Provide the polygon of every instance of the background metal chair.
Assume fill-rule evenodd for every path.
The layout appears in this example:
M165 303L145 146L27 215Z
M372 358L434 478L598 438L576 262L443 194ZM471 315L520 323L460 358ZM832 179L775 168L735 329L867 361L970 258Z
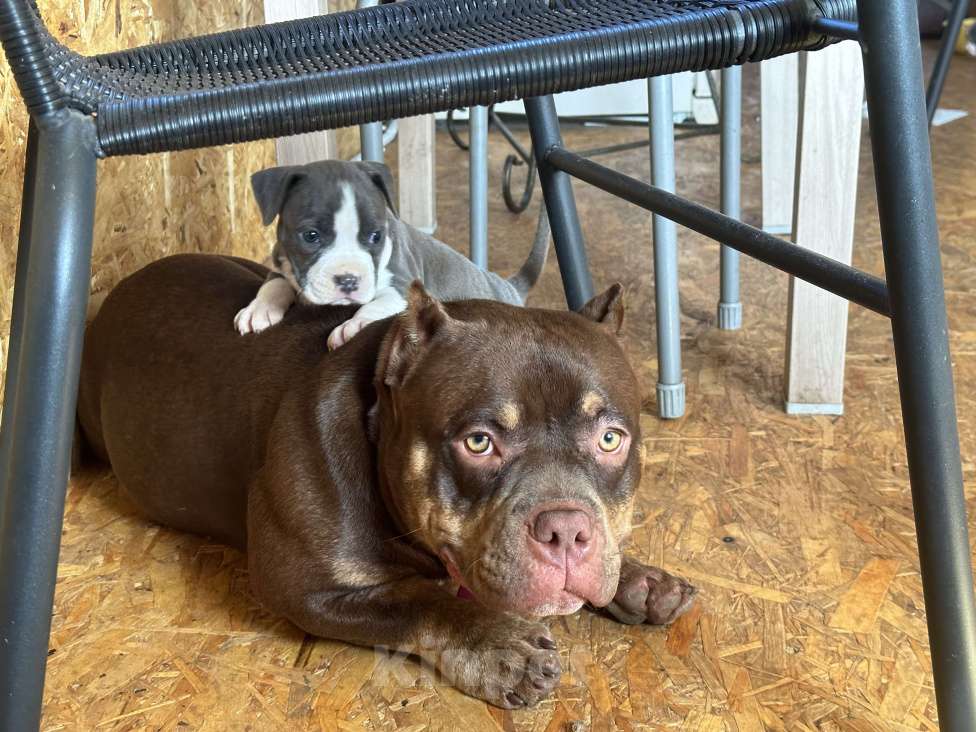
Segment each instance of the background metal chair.
M656 212L653 216L653 233L658 363L657 401L659 416L670 419L684 416L686 392L681 363L679 287L677 232L674 222ZM722 69L720 101L721 152L720 157L721 212L734 219L741 218L741 133L742 79L740 66ZM675 193L674 135L672 81L670 77L655 77L648 81L652 185L664 191ZM736 330L742 327L742 308L739 283L739 251L723 245L720 250L720 295L717 307L717 327L726 330Z
M853 0L482 0L460 3L418 0L89 57L77 55L53 41L30 0L1 0L0 39L31 117L0 449L0 730L30 730L38 727L90 273L96 162L99 157L216 145L392 119L525 97L533 145L568 303L578 309L593 293L572 187L574 176L892 319L940 722L945 731L971 730L976 714L976 619L929 151L915 0L858 0L859 27ZM740 64L826 44L832 36L859 38L863 46L887 282L802 249L746 224L594 163L563 147L551 94L588 86Z
M926 91L926 105L929 124L933 122L945 83L957 39L969 9L970 0L930 0L948 12L947 19L938 53L931 73Z

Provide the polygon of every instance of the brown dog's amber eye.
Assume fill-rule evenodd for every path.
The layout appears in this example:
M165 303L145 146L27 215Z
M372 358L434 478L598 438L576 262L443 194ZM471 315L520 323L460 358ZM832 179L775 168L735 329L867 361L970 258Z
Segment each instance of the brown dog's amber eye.
M470 453L477 455L484 455L489 453L492 447L492 440L486 433L475 433L465 438L465 446Z
M600 449L605 452L614 452L620 447L622 440L622 433L615 430L608 430L601 434L599 443Z

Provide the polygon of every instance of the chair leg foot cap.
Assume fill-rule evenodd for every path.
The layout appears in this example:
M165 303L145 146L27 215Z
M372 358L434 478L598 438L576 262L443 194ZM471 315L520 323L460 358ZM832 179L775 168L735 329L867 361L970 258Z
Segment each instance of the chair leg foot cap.
M678 384L657 384L657 396L659 415L662 419L674 419L682 417L685 412L685 384L683 382Z
M718 305L717 315L718 327L724 330L737 330L741 328L742 324L742 305L740 302L734 303L720 303Z

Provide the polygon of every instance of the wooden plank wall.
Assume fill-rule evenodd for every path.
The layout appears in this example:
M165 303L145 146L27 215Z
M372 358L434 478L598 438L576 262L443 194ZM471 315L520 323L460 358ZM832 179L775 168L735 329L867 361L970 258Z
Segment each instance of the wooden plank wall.
M248 186L251 173L275 163L273 142L258 142L229 147L108 160L100 162L92 276L92 293L104 293L123 277L161 256L182 252L219 252L260 259L268 254L273 230L262 226ZM261 23L263 19L262 3L257 0L209 0L203 3L186 0L39 0L40 10L52 32L75 51L91 54ZM5 172L0 179L0 374L5 372L20 206L27 116L5 60L0 53L0 168ZM347 156L359 149L354 129L340 134L340 156ZM352 7L354 0L338 0L337 9Z

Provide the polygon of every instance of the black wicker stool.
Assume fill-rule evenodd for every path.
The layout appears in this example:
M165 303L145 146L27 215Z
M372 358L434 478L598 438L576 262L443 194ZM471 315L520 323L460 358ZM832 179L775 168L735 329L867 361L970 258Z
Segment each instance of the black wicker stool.
M0 0L0 38L31 117L0 449L0 731L21 732L38 727L90 272L96 160L100 157L219 145L524 98L568 303L575 309L591 295L591 284L571 186L574 176L892 319L940 720L944 730L972 730L976 716L976 620L923 92L916 0L417 0L91 57L79 56L56 43L44 28L33 0ZM715 69L820 46L834 38L860 38L864 59L888 284L592 162L563 148L551 93L689 70Z

